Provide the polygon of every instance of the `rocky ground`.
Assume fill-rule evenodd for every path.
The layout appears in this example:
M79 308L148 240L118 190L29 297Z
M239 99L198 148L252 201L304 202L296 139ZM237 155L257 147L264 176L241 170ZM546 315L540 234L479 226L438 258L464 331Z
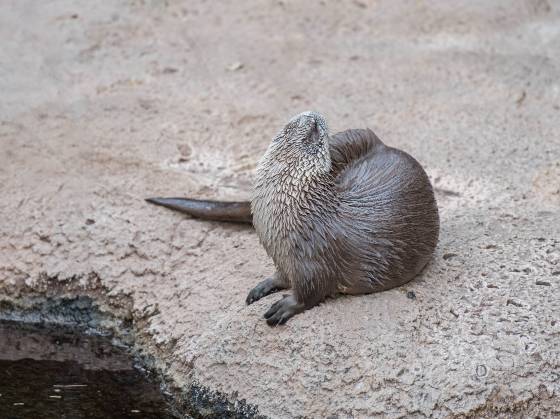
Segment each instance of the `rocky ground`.
M88 296L104 311L133 325L137 345L167 377L195 398L204 392L235 403L229 409L275 417L495 417L560 416L560 2L551 0L445 1L223 1L56 1L6 0L0 10L0 297L18 306L45 298ZM432 263L420 278L399 289L368 296L335 299L294 318L284 327L270 329L261 317L278 294L247 307L243 302L249 289L274 269L250 227L202 222L144 203L144 196L165 195L243 199L249 197L255 165L276 131L293 115L310 108L326 115L333 130L371 126L386 143L407 150L424 165L436 188L441 217L441 240ZM196 414L211 413L211 402Z

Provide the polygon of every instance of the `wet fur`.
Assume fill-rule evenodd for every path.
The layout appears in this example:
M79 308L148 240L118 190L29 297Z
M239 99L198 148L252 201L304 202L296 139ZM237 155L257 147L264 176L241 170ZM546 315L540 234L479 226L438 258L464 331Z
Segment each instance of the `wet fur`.
M438 240L439 222L437 206L429 179L419 163L407 153L384 145L371 130L348 130L329 137L326 121L319 114L308 112L293 118L274 139L259 164L251 207L253 224L262 244L274 262L277 270L274 276L258 284L247 296L248 304L281 289L292 288L293 293L276 302L265 315L270 325L283 324L292 316L312 307L337 294L364 294L390 289L408 282L418 274L430 259Z
M350 130L328 137L325 123L323 137L315 139L316 148L305 148L311 130L308 125L321 118L315 114L297 117L307 122L300 124L300 134L288 131L275 140L263 158L257 171L257 180L252 204L253 222L262 244L275 263L278 277L283 279L286 287L292 287L294 300L301 306L296 311L309 308L338 293L363 294L389 289L406 283L419 273L429 260L437 243L439 228L438 211L432 188L426 174L418 162L406 153L384 145L371 130ZM282 323L290 317L290 309L284 313L267 316L273 323ZM294 141L289 135L300 136L299 141ZM294 305L292 300L286 305Z

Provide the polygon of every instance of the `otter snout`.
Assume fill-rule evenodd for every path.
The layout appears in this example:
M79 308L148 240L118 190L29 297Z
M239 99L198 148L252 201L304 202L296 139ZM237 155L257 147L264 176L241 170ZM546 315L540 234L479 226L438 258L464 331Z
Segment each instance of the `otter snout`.
M322 115L317 112L312 111L308 111L299 114L293 118L290 122L297 124L297 127L300 132L305 132L311 135L315 132L319 134L320 138L328 134L328 127L325 119Z

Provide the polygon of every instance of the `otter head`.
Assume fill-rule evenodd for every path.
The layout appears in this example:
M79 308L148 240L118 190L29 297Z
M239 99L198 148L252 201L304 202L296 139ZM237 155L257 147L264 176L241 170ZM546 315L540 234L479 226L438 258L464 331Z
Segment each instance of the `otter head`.
M292 118L274 138L265 156L269 163L275 163L288 168L292 168L304 175L309 175L315 173L329 173L331 166L328 138L328 129L327 124L323 116L315 112L304 112Z

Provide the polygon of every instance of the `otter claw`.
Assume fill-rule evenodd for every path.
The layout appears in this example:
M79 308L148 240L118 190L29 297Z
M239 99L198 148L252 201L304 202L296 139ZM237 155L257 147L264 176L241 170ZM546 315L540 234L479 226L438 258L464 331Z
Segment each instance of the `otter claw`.
M273 304L269 310L263 315L266 320L268 325L273 326L281 325L287 322L287 320L295 315L304 311L304 304L298 303L292 295L285 295L282 299Z
M274 280L274 278L267 278L255 286L249 293L246 299L246 304L249 305L272 293L279 291L283 287L279 287L277 281Z

